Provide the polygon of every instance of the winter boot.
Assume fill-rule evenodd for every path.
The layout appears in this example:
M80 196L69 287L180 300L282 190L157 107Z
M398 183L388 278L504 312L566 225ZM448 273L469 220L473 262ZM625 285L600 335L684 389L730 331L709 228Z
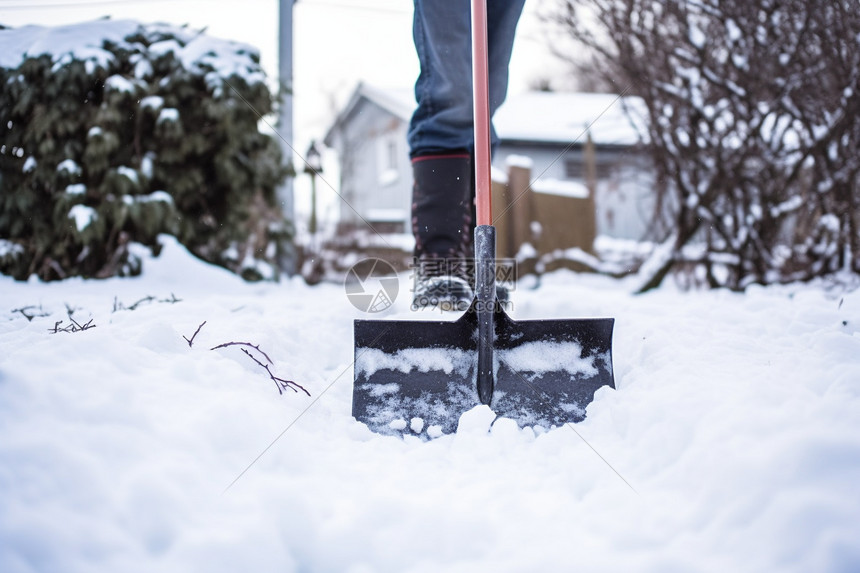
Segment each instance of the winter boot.
M420 156L412 159L414 183L412 209L412 231L415 239L413 309L435 307L445 310L466 310L473 299L473 259L471 251L472 207L473 199L471 157L466 150L444 154Z

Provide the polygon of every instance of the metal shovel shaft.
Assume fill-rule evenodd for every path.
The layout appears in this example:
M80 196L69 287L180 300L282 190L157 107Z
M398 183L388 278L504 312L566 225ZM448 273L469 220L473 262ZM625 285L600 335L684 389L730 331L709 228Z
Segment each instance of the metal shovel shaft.
M495 227L488 225L479 225L475 231L475 241L476 269L475 310L477 317L478 355L476 384L480 403L490 405L493 397L494 387L494 356L496 289L495 285L496 279L495 252L496 238Z

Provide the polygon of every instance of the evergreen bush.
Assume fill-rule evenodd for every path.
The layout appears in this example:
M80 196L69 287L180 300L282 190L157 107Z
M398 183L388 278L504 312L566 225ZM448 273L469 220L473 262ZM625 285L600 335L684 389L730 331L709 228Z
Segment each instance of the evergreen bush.
M257 51L247 45L217 40L188 29L123 21L103 21L48 30L56 41L46 41L30 28L0 30L0 49L9 45L26 45L33 36L56 52L23 54L16 66L0 65L0 272L22 280L36 273L43 281L75 276L100 278L141 273L141 263L130 247L132 243L147 245L157 255L159 234L172 234L196 256L239 273L249 280L277 278L279 261L292 254L292 232L275 199L275 188L287 175L276 138L259 130L260 118L272 112L276 100L266 85Z

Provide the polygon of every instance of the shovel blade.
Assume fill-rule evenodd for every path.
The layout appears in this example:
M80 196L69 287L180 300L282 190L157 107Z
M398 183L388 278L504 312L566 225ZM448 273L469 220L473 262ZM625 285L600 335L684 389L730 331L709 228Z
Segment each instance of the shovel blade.
M356 320L354 325L355 345L355 370L352 415L376 433L395 435L412 434L424 437L455 432L460 415L481 403L477 391L477 321L474 306L456 321L412 321ZM596 390L604 385L614 387L611 350L613 319L512 320L502 309L496 309L495 316L494 389L490 406L498 415L513 419L521 426L551 427L582 420Z

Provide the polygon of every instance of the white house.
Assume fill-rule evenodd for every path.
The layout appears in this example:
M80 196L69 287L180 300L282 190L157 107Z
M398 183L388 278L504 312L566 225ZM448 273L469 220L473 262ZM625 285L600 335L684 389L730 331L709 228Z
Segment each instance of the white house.
M626 239L642 239L646 233L653 205L653 174L640 147L640 134L628 118L626 110L637 111L640 100L605 94L531 92L509 97L495 115L494 124L501 141L493 161L494 171L503 177L509 161L521 162L525 157L531 163L531 188L538 193L587 193L586 143L590 137L594 145L595 197L597 234ZM377 232L409 233L412 176L406 140L408 123L415 106L412 89L384 90L360 83L326 135L324 143L338 152L341 165L341 228L362 228L369 222Z

